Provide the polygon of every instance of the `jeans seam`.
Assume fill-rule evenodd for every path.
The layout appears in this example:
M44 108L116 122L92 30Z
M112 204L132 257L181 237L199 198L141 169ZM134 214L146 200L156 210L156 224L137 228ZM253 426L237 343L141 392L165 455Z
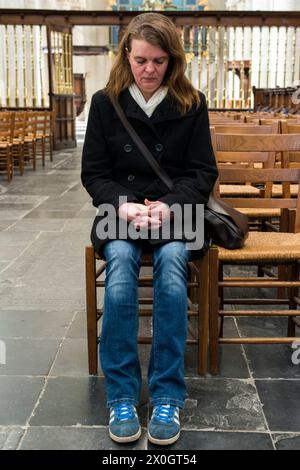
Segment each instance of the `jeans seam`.
M124 397L119 399L109 400L107 403L107 407L109 407L113 406L113 404L129 401L130 402L132 402L137 405L138 401L136 398L132 397Z
M159 403L162 404L174 403L178 406L183 407L184 405L185 400L173 399L175 398L169 397L158 397L156 398L152 398L150 402L155 406L157 402L161 402Z

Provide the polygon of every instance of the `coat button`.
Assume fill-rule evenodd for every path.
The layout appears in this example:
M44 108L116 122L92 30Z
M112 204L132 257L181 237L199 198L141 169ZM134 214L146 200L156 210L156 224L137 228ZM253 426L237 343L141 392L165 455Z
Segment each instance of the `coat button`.
M127 176L129 177L127 178L129 182L130 182L134 181L135 177L135 176L131 174Z
M125 144L123 148L124 148L124 151L128 153L132 151L132 145L128 144Z
M155 149L157 152L161 152L163 149L163 145L159 143L155 145Z

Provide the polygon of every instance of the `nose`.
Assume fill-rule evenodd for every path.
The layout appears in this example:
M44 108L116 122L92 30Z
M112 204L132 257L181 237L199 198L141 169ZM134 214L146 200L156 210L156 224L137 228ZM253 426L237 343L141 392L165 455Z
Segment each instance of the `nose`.
M155 69L154 64L150 61L146 64L145 71L148 73L152 73Z

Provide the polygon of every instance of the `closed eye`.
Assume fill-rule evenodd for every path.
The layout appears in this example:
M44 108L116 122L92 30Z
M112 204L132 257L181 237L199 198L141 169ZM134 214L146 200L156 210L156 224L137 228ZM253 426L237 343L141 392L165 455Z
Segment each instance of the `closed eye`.
M160 59L154 59L154 62L158 65L162 65L165 61L167 59L163 58L158 58ZM136 62L141 65L145 63L147 61L144 59L136 59Z

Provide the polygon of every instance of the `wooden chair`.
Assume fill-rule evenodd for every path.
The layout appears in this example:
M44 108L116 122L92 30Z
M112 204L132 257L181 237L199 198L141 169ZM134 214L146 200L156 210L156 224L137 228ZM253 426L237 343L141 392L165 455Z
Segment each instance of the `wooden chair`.
M41 156L42 161L42 165L44 168L45 164L46 147L47 117L47 112L45 111L39 111L37 112L36 113L36 152L37 156Z
M216 375L219 371L218 356L218 344L266 344L291 343L296 340L295 333L295 327L299 320L295 318L299 315L297 290L300 286L299 275L300 241L300 196L298 192L298 198L274 198L270 197L257 198L249 198L223 199L236 207L275 208L287 212L293 221L293 227L290 223L289 229L294 228L292 233L272 232L264 233L255 231L250 233L244 247L238 250L228 250L215 246L211 247L209 251L209 293L210 341L209 345L210 355L210 372ZM251 316L262 317L289 317L287 336L251 338L247 337L225 338L219 328L219 321L226 316L239 317ZM225 310L220 292L229 287L250 288L287 288L289 292L288 299L235 299L228 299L225 303L244 305L242 304L257 305L273 304L288 305L288 309L274 310L255 309L251 310ZM279 181L283 183L299 183L300 177L300 170L280 169L248 169L244 170L221 169L219 176L220 181L243 182L250 181L256 184L264 184L268 182ZM288 277L283 280L282 276L269 278L263 277L224 277L223 272L224 265L244 265L266 265L287 266ZM293 211L288 213L288 209Z
M54 120L54 112L52 111L46 111L44 112L45 118L45 135L44 133L45 149L46 153L49 153L49 158L52 163L53 159L53 136L54 130L53 132Z
M275 164L276 154L281 152L284 156L287 152L300 150L300 140L298 135L264 134L234 135L218 134L212 133L213 144L218 161L228 154L230 159L232 154L240 155L240 160L247 158L247 154L253 155L253 159L262 158L264 154L266 159L263 168L274 168ZM280 217L280 211L275 209L261 208L250 207L242 209L250 218L255 219L255 214L264 224L267 219ZM265 186L266 196L272 190L274 193L274 185L269 183ZM284 184L284 196L289 197L290 191L290 184ZM223 192L222 196L232 196L233 194ZM260 194L257 191L257 196Z
M37 130L37 116L36 112L31 112L27 111L25 117L25 125L24 148L24 162L32 162L33 170L36 170L36 146L37 136L36 138Z
M25 143L26 121L26 112L15 112L15 115L13 131L13 146L12 148L13 160L15 164L18 164L19 168L20 175L23 175L24 171L24 149Z
M207 369L208 343L208 253L202 258L198 259L188 263L189 273L189 281L187 284L188 302L189 333L193 337L187 340L187 344L192 344L198 346L198 372L201 376L206 373ZM85 250L86 280L86 302L87 324L88 360L89 374L97 374L98 366L98 344L100 340L98 332L98 322L102 316L104 310L98 305L97 296L97 288L105 288L105 281L98 278L104 274L106 264L104 260L99 257L92 246L87 246ZM140 298L139 303L140 307L147 306L147 308L140 308L139 313L140 316L150 316L152 312L152 298ZM139 287L152 287L152 276L140 276L139 281ZM152 267L152 256L149 254L144 254L141 261L141 266ZM147 344L151 343L152 337L139 337L139 344ZM197 319L196 335L193 326L193 319Z
M6 172L8 182L12 181L13 175L13 170L12 147L13 130L14 122L14 113L8 112L1 112L0 115L0 170Z

